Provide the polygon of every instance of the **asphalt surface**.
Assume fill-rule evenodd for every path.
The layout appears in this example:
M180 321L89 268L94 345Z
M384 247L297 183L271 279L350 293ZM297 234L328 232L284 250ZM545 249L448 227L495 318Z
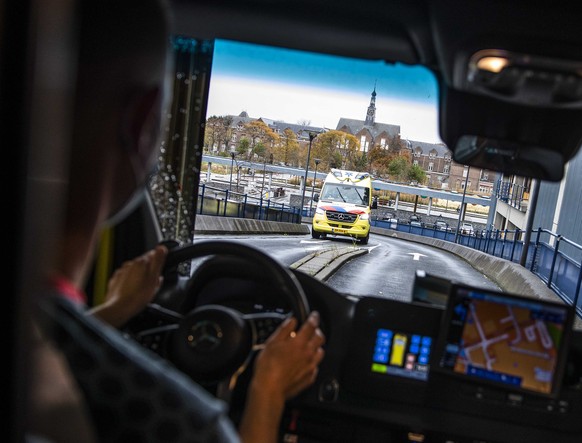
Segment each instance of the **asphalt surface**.
M562 302L561 298L555 293L533 273L518 264L454 243L432 238L387 229L372 227L372 233L424 244L447 251L464 259L476 269L493 281L504 292L519 294L534 298ZM231 218L198 215L196 221L196 232L202 234L214 234L227 233L233 235L238 234L260 233L265 234L306 235L310 233L310 219L304 217L302 224ZM326 280L341 266L355 256L367 253L365 249L352 246L347 246L345 250L335 248L328 253L322 252L311 254L293 264L293 268L298 268L321 280ZM576 316L575 329L582 329L582 319Z

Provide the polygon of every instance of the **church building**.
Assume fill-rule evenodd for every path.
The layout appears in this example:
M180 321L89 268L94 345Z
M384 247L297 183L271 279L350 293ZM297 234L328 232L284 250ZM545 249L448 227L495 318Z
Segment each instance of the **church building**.
M376 115L376 94L375 86L371 96L370 103L367 110L365 119L361 120L345 118L340 118L337 125L336 130L346 132L355 136L360 141L360 151L367 152L375 145L383 147L387 145L390 139L400 135L400 126L383 123L378 123L375 121Z

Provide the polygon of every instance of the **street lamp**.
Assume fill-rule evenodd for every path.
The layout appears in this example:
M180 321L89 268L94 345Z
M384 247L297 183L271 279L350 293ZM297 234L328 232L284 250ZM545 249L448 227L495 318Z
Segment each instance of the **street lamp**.
M315 184L317 172L317 167L321 160L316 158L315 160L314 158L315 166L315 170L314 177L312 185L312 191L310 207L310 214L311 216L314 194Z
M313 132L309 132L309 142L307 158L306 166L305 170L304 181L303 185L301 202L300 211L301 215L303 212L303 208L306 188L307 178L309 166L310 154L312 146L313 139L317 136L317 133Z
M231 156L231 165L230 176L229 189L231 192L232 188L232 183L233 169L233 165L235 156L235 152L233 151L230 152Z
M264 163L263 174L261 192L261 198L264 194L265 181L266 171L266 166L267 160L266 155L262 158L264 158ZM269 160L270 164L273 164L274 158L272 152L269 157ZM270 192L270 187L269 189L269 194ZM269 198L270 200L270 195Z
M461 203L457 225L457 230L456 230L454 242L458 244L459 233L461 221L464 215L464 207L465 199L467 188L468 180L469 178L470 166L467 166L467 174L465 179L465 183L463 191Z

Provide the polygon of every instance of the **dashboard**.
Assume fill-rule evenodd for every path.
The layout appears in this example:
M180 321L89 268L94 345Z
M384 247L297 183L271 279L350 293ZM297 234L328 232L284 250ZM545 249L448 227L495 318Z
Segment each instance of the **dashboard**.
M316 385L290 405L284 425L284 441L369 441L518 442L581 441L582 425L579 419L582 415L582 331L572 330L572 312L566 307L468 287L454 285L447 305L416 302L408 303L376 297L346 297L307 276L298 275L308 295L312 308L318 309L326 321L326 355ZM486 350L497 363L476 376L452 371L448 365L451 337L458 335L458 318L453 318L462 297L462 304L471 292L477 298L486 298L490 305L480 305L481 315L490 314L483 322L489 329L505 325L507 330L497 335L503 339L487 345ZM520 317L520 330L526 331L521 344L509 332L518 325L504 313L533 317L530 329L521 324L528 320ZM527 374L536 374L542 388L527 386ZM476 315L466 323L466 335L477 329ZM551 331L551 344L543 331ZM511 359L505 370L503 359ZM548 352L541 354L535 344ZM547 330L542 327L542 320L548 325Z
M447 282L428 276L416 278L411 302L342 294L305 273L295 270L294 274L304 291L310 308L319 311L326 340L324 358L315 384L288 403L281 425L281 442L481 442L514 443L581 442L582 432L582 331L572 329L574 310L566 305ZM170 326L179 316L172 311L190 311L202 306L220 304L244 314L276 313L283 319L289 308L259 272L222 258L210 260L188 280L159 298L167 312L166 323ZM244 407L245 390L252 373L250 364L241 375L231 401L231 418L237 422ZM164 333L144 336L143 344L153 349L163 349ZM160 327L159 316L155 325L145 326L143 317L137 329L163 330L170 334L173 329ZM213 383L204 385L212 391Z

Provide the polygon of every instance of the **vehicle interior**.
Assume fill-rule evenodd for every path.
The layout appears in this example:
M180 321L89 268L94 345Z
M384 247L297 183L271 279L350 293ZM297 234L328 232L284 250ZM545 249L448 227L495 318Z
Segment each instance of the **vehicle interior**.
M409 302L358 294L345 295L301 271L293 270L252 246L214 239L191 243L177 236L180 221L161 227L150 199L117 227L109 244L110 261L117 265L163 241L172 247L165 269L164 283L154 303L124 329L137 341L163 357L229 405L232 420L239 420L256 350L289 312L303 321L312 309L320 311L327 352L314 385L289 403L280 430L281 442L581 442L582 430L582 332L573 327L576 313L573 307L536 298L535 294L504 294L468 285L448 284L445 275L411 275L416 287ZM212 58L212 41L220 39L335 56L428 68L438 83L439 134L459 163L558 183L582 142L582 34L574 2L443 0L370 0L363 4L345 1L297 0L171 0L172 24L178 54L186 54L187 38L197 42L198 51L176 61L193 64L196 77L191 79L197 108L189 113L191 172L183 200L196 207ZM75 1L32 0L0 3L0 121L4 146L11 148L10 167L17 166L10 212L8 250L16 253L8 291L10 372L10 441L21 441L26 410L27 364L26 345L30 332L23 327L44 269L51 260L60 232L72 104L75 67ZM501 308L516 313L502 323L534 318L531 334L539 333L545 352L525 351L532 359L514 357L514 353L484 357L518 369L515 377L474 368L465 372L457 358L462 334L475 334L476 312L497 319ZM217 322L232 339L228 349L194 351L185 345L189 331L202 318ZM194 236L195 214L186 222L186 238ZM175 161L185 153L176 146L168 151Z

